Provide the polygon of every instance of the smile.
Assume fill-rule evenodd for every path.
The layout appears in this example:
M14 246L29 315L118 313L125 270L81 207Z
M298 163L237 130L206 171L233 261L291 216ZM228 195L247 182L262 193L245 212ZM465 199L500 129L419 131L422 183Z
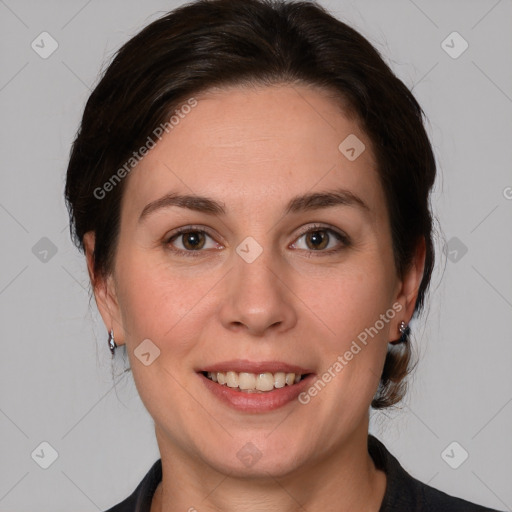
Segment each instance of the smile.
M272 373L268 372L260 373L238 372L232 371L222 372L202 372L202 374L210 380L224 386L248 393L257 393L268 392L298 383L309 374L296 374L292 372L280 372Z
M263 413L278 409L292 403L297 402L298 395L315 381L315 375L313 367L305 367L282 360L275 360L257 361L245 359L232 359L209 364L195 369L207 391L218 400L231 408L246 413Z

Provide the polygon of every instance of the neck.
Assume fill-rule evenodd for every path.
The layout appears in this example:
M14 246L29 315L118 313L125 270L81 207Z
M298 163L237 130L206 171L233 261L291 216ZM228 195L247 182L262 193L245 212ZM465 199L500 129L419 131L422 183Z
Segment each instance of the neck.
M368 428L356 432L336 450L312 464L302 466L284 477L275 477L269 474L265 477L241 478L233 474L224 474L203 463L178 457L176 452L166 454L162 449L162 438L157 435L161 449L163 478L154 496L150 512L168 512L204 510L232 512L246 512L262 509L269 511L291 512L300 507L306 510L335 510L339 512L358 510L368 512L378 512L384 496L386 485L386 474L376 468L368 452L367 445Z

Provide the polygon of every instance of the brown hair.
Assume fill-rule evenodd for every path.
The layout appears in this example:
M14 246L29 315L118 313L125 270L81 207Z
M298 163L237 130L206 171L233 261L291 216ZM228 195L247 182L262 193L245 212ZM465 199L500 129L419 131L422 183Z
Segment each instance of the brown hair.
M65 186L65 196L70 218L71 237L79 249L84 251L83 236L88 231L95 231L94 274L105 276L112 272L118 236L121 204L126 180L122 180L100 199L97 192L146 140L155 129L167 121L175 108L185 99L213 87L304 83L334 91L339 99L349 105L372 142L389 214L395 264L398 275L402 275L411 263L418 243L424 237L426 245L425 267L413 315L421 311L434 264L430 194L436 175L435 158L423 124L423 111L408 88L396 77L375 48L358 32L332 16L318 4L305 1L262 0L198 0L180 7L151 23L120 48L87 101L81 124L72 147ZM390 346L377 392L371 404L374 408L388 407L400 401L404 394L411 353L410 343L407 336L404 343Z

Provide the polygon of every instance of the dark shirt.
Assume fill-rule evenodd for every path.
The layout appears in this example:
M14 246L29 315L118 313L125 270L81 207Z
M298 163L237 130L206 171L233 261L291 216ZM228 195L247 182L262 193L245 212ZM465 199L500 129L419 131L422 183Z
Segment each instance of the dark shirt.
M405 471L394 456L389 452L381 441L369 434L368 439L368 450L377 468L383 470L387 476L387 483L384 497L379 512L500 512L494 509L487 508L447 494L423 483L414 478ZM156 489L162 478L162 470L161 459L158 459L153 465L134 491L130 496L106 512L150 512L152 498Z

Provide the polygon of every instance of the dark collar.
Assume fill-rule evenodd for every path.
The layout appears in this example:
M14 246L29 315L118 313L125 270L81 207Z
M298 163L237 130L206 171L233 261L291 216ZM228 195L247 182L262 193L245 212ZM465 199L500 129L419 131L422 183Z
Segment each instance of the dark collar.
M388 512L406 510L419 510L418 495L421 491L422 484L409 475L403 468L398 461L387 449L382 442L369 433L368 438L368 450L377 468L385 472L387 481L385 494L379 512Z

